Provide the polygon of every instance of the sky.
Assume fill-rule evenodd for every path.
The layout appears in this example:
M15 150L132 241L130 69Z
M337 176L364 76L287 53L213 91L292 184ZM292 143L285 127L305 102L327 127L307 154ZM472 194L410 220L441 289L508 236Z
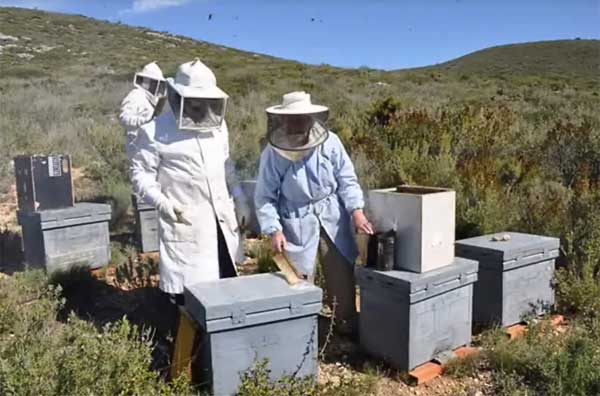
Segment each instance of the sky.
M389 70L437 64L491 46L531 41L580 38L600 39L600 0L333 0L110 0L0 0L0 6L15 6L71 13L168 32L248 51L266 54L313 64L327 64L344 67L368 67Z

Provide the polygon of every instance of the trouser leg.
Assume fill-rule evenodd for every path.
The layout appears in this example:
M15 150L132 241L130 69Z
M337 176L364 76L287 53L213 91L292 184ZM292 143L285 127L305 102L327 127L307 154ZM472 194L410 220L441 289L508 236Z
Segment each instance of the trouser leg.
M236 277L237 275L235 268L235 265L232 261L223 233L218 221L217 222L217 230L218 248L219 268L220 278L225 278Z
M356 309L356 291L353 267L339 251L323 229L321 233L319 244L319 253L321 266L325 280L325 285L327 292L327 302L332 308L335 299L335 319L342 327L346 327L349 332L355 332L357 314Z

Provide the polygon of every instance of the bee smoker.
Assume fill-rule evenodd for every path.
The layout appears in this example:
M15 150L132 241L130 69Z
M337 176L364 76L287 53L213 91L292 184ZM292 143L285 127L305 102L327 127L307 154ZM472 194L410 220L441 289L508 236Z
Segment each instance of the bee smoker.
M395 230L391 230L389 231L376 233L370 236L368 244L367 255L367 261L366 266L380 271L390 271L394 269L395 245Z

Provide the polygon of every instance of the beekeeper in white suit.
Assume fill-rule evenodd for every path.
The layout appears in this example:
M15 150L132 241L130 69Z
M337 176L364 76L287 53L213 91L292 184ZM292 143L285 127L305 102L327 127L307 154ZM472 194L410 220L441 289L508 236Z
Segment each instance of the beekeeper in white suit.
M238 226L243 224L250 214L248 206L238 181L229 154L228 131L224 118L228 95L217 87L215 74L197 59L179 66L174 79L167 79L167 96L170 109L144 128L145 133L138 136L136 142L137 150L132 160L131 175L135 191L148 203L156 206L159 212L160 287L163 291L176 295L180 304L184 286L236 275L235 262L241 258L240 234Z
M126 145L126 152L129 160L135 152L135 139L141 127L149 122L161 112L166 93L166 81L160 68L156 62L151 62L143 67L141 71L135 73L133 82L135 86L122 101L120 110L119 119L120 124L125 128L127 136Z

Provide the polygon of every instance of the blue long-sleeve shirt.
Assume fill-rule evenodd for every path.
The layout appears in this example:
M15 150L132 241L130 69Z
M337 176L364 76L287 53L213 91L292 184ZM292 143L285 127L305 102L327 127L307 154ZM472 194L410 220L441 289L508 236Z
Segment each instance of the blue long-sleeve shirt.
M348 259L349 265L353 265L358 254L350 214L356 209L362 209L364 205L363 193L358 181L353 165L338 136L331 132L327 140L303 159L293 162L283 157L272 146L267 145L261 156L259 172L255 194L255 202L258 219L263 233L270 234L278 230L282 230L288 242L286 253L302 273L313 275L321 227L325 230L329 237L344 256Z

